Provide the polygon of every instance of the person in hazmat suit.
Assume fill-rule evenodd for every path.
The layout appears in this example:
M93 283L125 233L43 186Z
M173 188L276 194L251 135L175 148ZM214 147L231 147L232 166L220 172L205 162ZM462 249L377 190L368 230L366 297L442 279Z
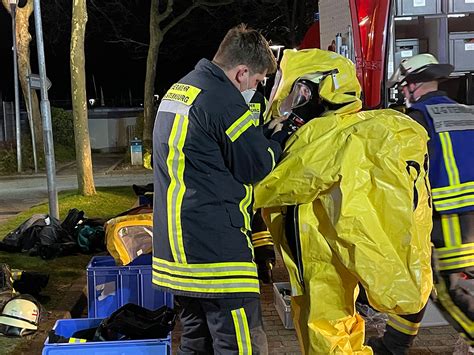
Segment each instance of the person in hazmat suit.
M352 62L336 53L314 49L300 51L286 50L281 61L281 79L270 102L272 116L284 116L283 125L290 128L281 131L296 131L288 138L279 165L255 187L255 208L262 208L265 221L288 269L292 291L292 312L299 341L303 354L372 354L372 349L364 343L364 321L355 309L355 301L359 292L359 283L365 288L370 305L379 311L397 316L402 327L406 325L403 317L423 311L432 288L430 231L432 226L428 175L427 135L423 127L401 113L390 109L361 112L361 91Z
M454 68L451 64L442 64L431 54L423 53L402 61L389 82L389 86L397 86L403 92L408 115L424 127L430 138L428 145L430 161L430 179L434 204L432 241L435 247L434 260L436 299L438 307L443 311L445 317L465 338L470 345L474 345L474 176L474 111L472 107L460 104L448 97L446 93L439 90L439 82L448 78Z

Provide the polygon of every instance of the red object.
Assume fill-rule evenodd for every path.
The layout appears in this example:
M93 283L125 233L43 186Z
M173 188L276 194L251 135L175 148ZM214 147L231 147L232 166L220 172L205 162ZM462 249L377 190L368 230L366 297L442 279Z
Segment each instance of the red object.
M317 48L320 49L320 26L319 21L315 21L309 28L306 33L299 47L299 49Z
M385 80L385 68L386 40L388 23L390 8L390 0L349 0L353 30L356 65L358 77L364 93L364 104L366 108L378 108L383 105L382 98L383 83Z

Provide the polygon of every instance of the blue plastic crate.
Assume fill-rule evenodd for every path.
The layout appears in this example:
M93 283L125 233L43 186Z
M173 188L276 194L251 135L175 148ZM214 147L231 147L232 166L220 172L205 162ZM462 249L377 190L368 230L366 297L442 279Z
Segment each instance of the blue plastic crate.
M84 354L91 355L171 355L171 337L164 339L136 340L120 341L89 342L83 343L49 343L49 338L46 339L42 353L42 355L80 355ZM88 319L66 319L58 320L53 328L58 335L69 338L77 331L97 327L103 318Z
M110 256L97 256L92 258L87 268L88 302L88 316L91 318L103 318L107 317L116 310L127 303L133 303L144 307L151 310L155 310L164 305L173 308L173 298L172 294L156 290L152 285L152 280L151 255L143 255L133 261L133 263L126 266L116 266L114 259Z

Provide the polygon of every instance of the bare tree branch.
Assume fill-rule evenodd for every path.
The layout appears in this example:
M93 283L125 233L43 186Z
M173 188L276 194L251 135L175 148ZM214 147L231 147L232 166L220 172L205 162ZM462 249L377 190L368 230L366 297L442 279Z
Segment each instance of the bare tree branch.
M164 27L162 31L164 36L171 28L172 28L189 15L194 9L199 8L213 7L217 7L230 4L234 2L234 0L211 1L197 0L189 7L182 13L176 17L169 23Z
M165 11L159 15L157 19L158 23L160 23L164 20L172 13L173 9L174 0L168 0L167 3L167 5ZM152 14L151 15L152 17Z

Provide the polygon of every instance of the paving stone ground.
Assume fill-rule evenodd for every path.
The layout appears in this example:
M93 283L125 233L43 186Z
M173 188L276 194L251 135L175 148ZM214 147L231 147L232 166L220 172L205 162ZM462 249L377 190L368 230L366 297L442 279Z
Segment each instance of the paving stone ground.
M301 354L295 330L291 330L285 329L281 321L273 303L273 290L272 285L263 285L261 288L261 297L263 317L263 322L267 336L270 354L294 355ZM450 326L439 326L422 328L409 354L412 355L426 355L430 354L445 355L451 354L460 355L468 354L468 347L453 328ZM275 282L280 282L289 281L288 276L281 260L279 258L273 274ZM179 322L173 334L173 354L175 354L180 341L181 329ZM367 336L372 336L377 334L377 329L368 327L367 332Z

